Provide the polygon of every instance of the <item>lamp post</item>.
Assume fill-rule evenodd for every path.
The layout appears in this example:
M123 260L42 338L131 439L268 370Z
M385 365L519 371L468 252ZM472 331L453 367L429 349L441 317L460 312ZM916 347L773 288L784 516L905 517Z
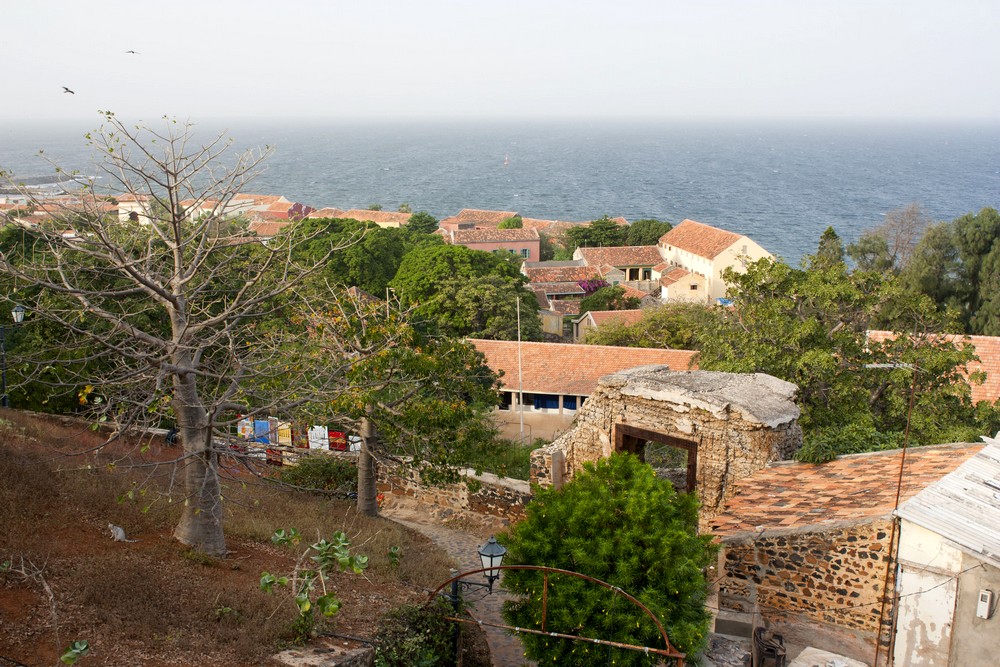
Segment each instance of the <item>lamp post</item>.
M6 351L5 347L6 329L3 325L0 325L0 378L2 378L2 400L0 400L3 408L9 408L9 399L7 390L6 373ZM23 320L25 312L25 308L18 304L13 308L11 312L15 325L19 325Z
M487 579L486 583L471 581L455 578L451 583L451 593L449 597L457 614L461 598L459 590L485 589L491 593L493 584L498 578L503 559L507 552L506 548L497 542L492 535L485 544L479 547L478 552L484 570L483 575Z

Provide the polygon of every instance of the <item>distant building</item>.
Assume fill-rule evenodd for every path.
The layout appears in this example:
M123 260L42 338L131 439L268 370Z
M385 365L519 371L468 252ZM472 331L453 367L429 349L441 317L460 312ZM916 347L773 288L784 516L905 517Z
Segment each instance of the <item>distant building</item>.
M628 368L653 364L666 365L675 370L694 368L695 351L534 342L500 341L472 339L471 343L486 356L487 367L502 374L501 404L494 416L505 437L518 438L521 419L525 424L525 437L550 439L569 427L583 403L595 389L601 377Z
M747 264L772 256L758 244L745 236L686 219L661 237L657 245L663 261L673 267L679 267L704 278L707 300L716 300L725 298L728 287L722 277L723 270L730 268L741 272Z
M540 238L538 232L533 229L513 228L509 229L489 228L465 230L452 230L445 233L450 243L467 247L474 250L479 250L487 252L505 252L510 253L524 260L537 260L540 250Z

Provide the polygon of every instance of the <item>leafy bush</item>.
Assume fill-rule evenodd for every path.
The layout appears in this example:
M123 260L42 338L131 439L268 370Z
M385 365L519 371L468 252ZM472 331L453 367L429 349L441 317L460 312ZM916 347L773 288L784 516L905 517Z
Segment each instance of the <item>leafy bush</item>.
M438 598L433 605L423 606L406 605L393 610L383 618L380 630L376 638L376 667L429 667L455 664L453 624L445 618L452 610L445 600Z
M530 454L534 450L549 443L540 437L530 444L520 444L514 441L502 439L497 439L471 451L465 465L479 472L488 472L504 477L523 480L528 480L530 475Z
M280 473L280 481L296 486L316 490L339 492L345 494L357 492L357 469L353 463L336 457L323 455L308 455L300 458L297 466L284 467Z
M678 494L669 482L657 479L651 467L629 454L617 454L586 468L562 489L542 489L526 509L526 519L498 538L508 549L506 564L533 564L565 569L600 579L636 597L662 621L672 645L688 654L696 654L705 644L711 616L705 608L707 590L704 569L712 563L716 549L709 536L697 536L698 502L693 494ZM610 590L568 575L550 575L547 604L547 630L642 646L663 648L663 641L654 623L639 608ZM610 649L592 644L537 635L523 635L527 656L545 664L611 664L629 666L657 664L656 656L623 649ZM528 628L540 628L542 572L510 569L501 584L519 598L505 603L503 616L509 625Z

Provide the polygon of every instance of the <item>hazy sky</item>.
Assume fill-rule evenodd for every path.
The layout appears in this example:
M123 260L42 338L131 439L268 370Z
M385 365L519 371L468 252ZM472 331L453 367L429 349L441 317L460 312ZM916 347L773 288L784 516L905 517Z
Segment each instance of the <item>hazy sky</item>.
M564 0L239 0L82 1L34 0L4 3L0 39L0 119L95 118L99 108L150 121L165 114L191 119L254 117L475 117L952 118L1000 118L1000 8L999 0Z

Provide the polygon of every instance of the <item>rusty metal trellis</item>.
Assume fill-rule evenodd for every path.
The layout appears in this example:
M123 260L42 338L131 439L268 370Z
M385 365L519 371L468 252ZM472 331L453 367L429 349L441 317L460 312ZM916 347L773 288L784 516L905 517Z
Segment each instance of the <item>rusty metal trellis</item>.
M597 644L663 656L674 660L676 667L684 667L686 654L678 651L670 642L662 624L649 608L633 596L616 586L590 576L568 570L543 566L525 565L505 565L498 568L481 568L457 574L444 582L428 596L427 603L431 602L449 585L465 576L499 570L526 570L541 571L543 575L542 606L542 622L541 629L525 628L447 616L448 620L504 629L520 633L534 634ZM547 596L549 573L569 575L600 585L627 599L642 610L655 624L664 642L664 649L626 644L612 641L546 631L547 613Z

